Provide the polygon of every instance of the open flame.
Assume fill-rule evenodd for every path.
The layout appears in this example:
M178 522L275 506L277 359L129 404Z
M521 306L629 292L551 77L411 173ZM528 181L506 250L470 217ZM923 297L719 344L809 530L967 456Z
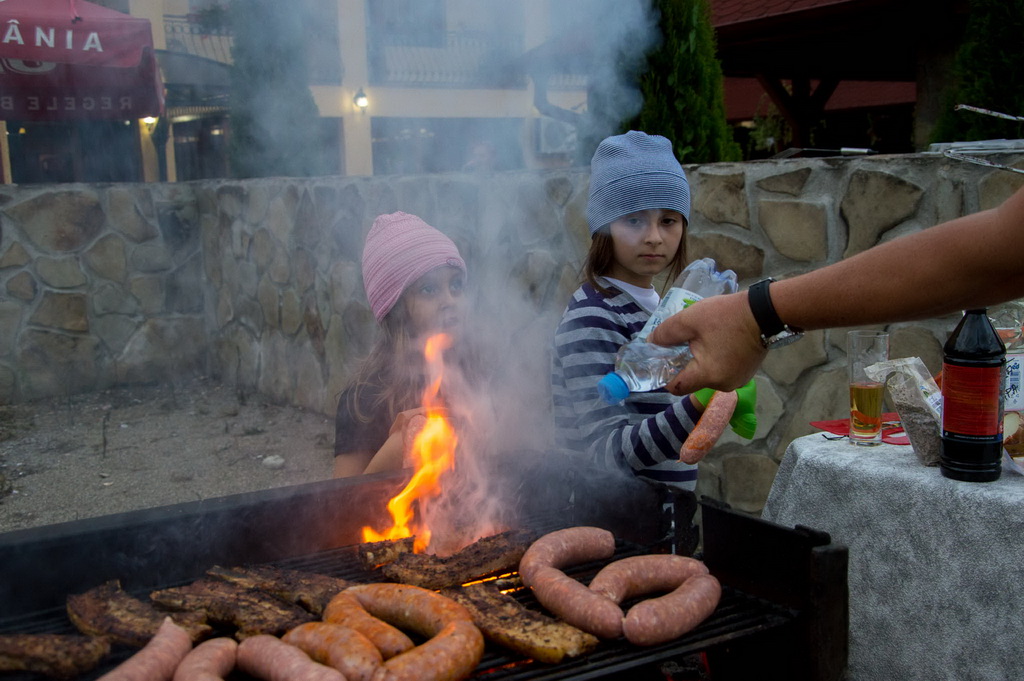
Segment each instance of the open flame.
M457 435L446 417L444 406L439 396L444 372L443 352L451 346L451 337L442 333L429 337L426 343L424 353L430 378L423 394L422 402L426 415L426 423L415 437L412 448L414 474L405 487L387 503L387 507L393 519L393 526L383 532L378 532L369 527L363 527L363 540L367 542L399 539L415 535L413 552L424 552L429 545L431 534L430 529L423 520L422 511L417 519L414 507L417 501L430 499L438 496L442 493L441 479L444 474L454 468Z

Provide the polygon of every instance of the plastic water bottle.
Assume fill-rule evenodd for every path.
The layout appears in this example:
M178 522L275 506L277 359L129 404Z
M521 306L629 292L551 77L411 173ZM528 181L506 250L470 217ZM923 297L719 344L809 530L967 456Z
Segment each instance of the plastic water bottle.
M599 381L598 390L601 397L607 404L619 404L632 392L646 392L660 388L667 384L693 357L687 343L673 348L646 342L651 331L667 318L703 298L724 293L732 293L738 290L737 276L732 270L718 271L715 261L709 257L690 263L681 273L640 332L617 352L614 372L608 374Z

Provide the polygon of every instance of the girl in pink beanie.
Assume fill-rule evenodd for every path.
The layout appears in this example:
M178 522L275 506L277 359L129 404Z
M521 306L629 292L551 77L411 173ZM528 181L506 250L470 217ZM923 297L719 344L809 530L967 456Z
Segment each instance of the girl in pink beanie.
M423 344L429 336L442 331L454 337L449 362L467 371L471 363L464 343L459 342L466 311L464 292L466 264L451 239L415 215L398 212L377 217L367 236L362 259L363 282L370 307L379 325L379 333L370 354L363 362L350 385L340 396L336 417L335 476L342 477L402 467L404 430L410 419L421 413L420 404L425 383L424 373Z

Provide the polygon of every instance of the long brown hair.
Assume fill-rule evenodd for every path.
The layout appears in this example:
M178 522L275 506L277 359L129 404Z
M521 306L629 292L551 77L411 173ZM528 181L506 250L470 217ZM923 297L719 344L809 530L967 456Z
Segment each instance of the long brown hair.
M369 354L363 361L352 380L348 406L359 422L367 423L384 413L390 425L398 413L421 406L423 393L426 383L426 365L421 344L417 342L410 331L411 323L403 294L381 322L377 338ZM483 358L478 344L471 339L468 328L464 328L460 338L445 354L446 366L456 369L458 374L451 375L446 385L477 381L482 375ZM363 405L359 394L369 386L377 386L378 397L369 405Z
M582 279L604 295L608 295L609 291L597 282L597 277L607 274L610 270L614 262L614 243L610 231L610 225L605 225L597 230L592 237L592 241L582 271ZM684 268L686 261L686 224L684 228L677 251L669 264L662 287L661 293L664 294Z

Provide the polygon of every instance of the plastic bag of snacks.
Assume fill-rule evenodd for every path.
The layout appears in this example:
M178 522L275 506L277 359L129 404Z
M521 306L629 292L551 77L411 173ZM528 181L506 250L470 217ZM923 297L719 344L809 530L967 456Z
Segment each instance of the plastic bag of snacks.
M895 359L870 365L865 371L871 379L885 384L890 398L900 418L903 427L919 460L926 466L937 466L939 462L941 418L941 390L919 357Z

